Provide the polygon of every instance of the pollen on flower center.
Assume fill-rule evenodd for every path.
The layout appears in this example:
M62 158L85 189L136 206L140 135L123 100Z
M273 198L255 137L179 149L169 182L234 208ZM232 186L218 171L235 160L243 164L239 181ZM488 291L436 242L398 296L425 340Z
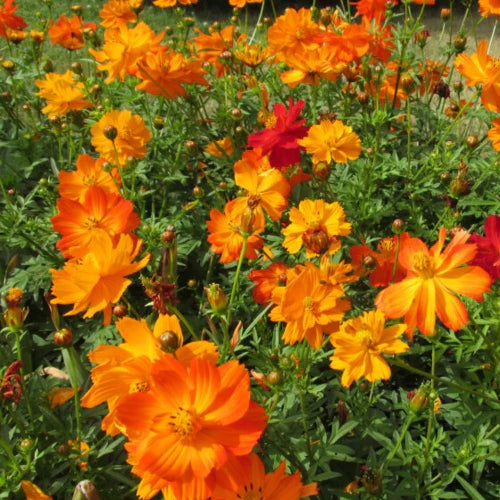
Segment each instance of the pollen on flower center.
M389 237L390 238L384 238L380 240L377 246L378 251L384 256L391 256L395 249L395 245L393 239Z
M195 420L192 414L189 410L179 407L177 411L169 417L170 421L169 423L173 428L174 432L183 437L187 437L192 435L196 431Z
M243 495L241 497L241 493L237 495L237 496L243 500L263 500L262 487L259 487L257 491L254 490L254 486L250 481L249 487L250 485L250 490L246 484L244 487Z
M247 203L248 207L253 210L258 206L261 200L261 196L258 194L254 194L249 197Z
M372 331L367 329L363 329L356 332L356 340L359 344L361 347L367 351L371 348L373 340L372 335Z
M303 300L303 304L305 308L305 309L312 310L314 306L314 302L312 298L310 296L306 296Z
M145 392L149 391L149 386L148 382L144 381L142 382L137 382L131 385L130 389L130 393Z
M413 257L413 269L425 279L432 278L434 274L433 269L432 261L430 257L426 253L422 252L416 252Z
M277 117L273 114L272 114L266 119L265 123L265 127L268 129L274 129L277 123Z
M83 180L83 184L86 186L92 186L96 184L96 177L93 175L88 175L90 176L85 176Z
M93 216L89 216L91 217L88 217L84 224L84 226L88 229L92 229L99 226L99 221Z

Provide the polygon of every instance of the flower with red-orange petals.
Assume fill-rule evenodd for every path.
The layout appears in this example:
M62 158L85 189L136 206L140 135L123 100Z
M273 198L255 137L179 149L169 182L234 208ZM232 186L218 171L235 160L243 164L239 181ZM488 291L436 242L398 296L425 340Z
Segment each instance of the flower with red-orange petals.
M257 235L264 230L265 222L262 212L254 211L252 209L244 207L235 199L228 202L225 206L223 213L216 209L210 210L210 219L206 222L208 230L210 233L207 239L210 244L213 252L221 255L220 261L223 263L229 263L238 260L243 244L244 237L247 237L245 253L245 258L249 259L253 259L257 257L257 250L261 249L263 245L263 240Z
M353 265L359 275L362 273L364 267L368 269L370 284L375 287L383 287L387 286L392 282L399 282L405 275L405 270L396 260L398 252L398 247L410 237L408 232L401 233L403 234L382 238L377 245L377 251L372 250L367 244L352 246L349 250ZM366 257L372 258L374 266L366 265Z
M351 4L356 6L356 15L360 15L363 16L369 20L375 19L376 22L379 23L386 17L386 13L387 9L398 4L397 0L360 0Z
M244 366L233 360L218 366L207 359L193 358L187 367L172 356L164 356L153 364L149 391L126 395L118 408L118 418L125 427L129 441L125 446L129 454L128 462L132 464L132 472L141 477L138 493L139 497L149 499L162 489L170 489L176 498L183 498L182 491L190 490L189 498L207 500L214 491L216 472L237 457L249 455L267 424L264 409L250 399L250 378Z
M484 226L484 237L474 232L471 236L470 241L478 246L478 251L475 257L470 261L470 265L478 266L487 271L494 282L500 278L500 215L491 215L487 216Z
M25 22L21 16L14 14L18 7L18 5L14 5L14 0L4 0L3 5L0 6L0 37L7 37L7 29L17 30L21 30L27 26Z
M107 161L102 158L95 160L89 155L82 154L77 157L76 164L76 170L71 172L60 170L59 175L59 193L61 197L70 199L83 203L85 199L87 191L94 186L101 188L110 193L119 194L119 188L120 178L116 168L108 172L103 168Z
M57 44L69 50L76 50L82 48L84 44L84 30L96 30L97 26L93 22L84 23L81 17L74 15L70 19L62 13L56 23L52 21L51 22L48 32L52 44Z
M479 0L479 13L484 17L488 17L494 15L500 18L500 0Z
M203 62L207 62L215 67L217 77L221 77L224 73L227 67L219 58L220 54L226 51L230 51L232 49L234 42L234 36L236 27L234 25L230 25L220 30L215 30L209 34L205 34L200 30L195 27L195 31L199 34L195 37L192 40L196 49L196 54L199 60Z
M497 151L500 151L500 118L499 118L492 120L492 127L488 132L488 137L492 143L493 148Z
M239 489L235 491L228 488L223 481L216 481L217 486L212 496L212 500L233 500L248 499L271 500L296 500L318 494L317 483L311 483L303 486L299 472L290 475L285 473L286 467L286 461L282 462L275 471L266 474L263 462L257 454L253 453L248 456L239 458L244 470L249 470L246 479L240 479Z
M279 103L275 104L272 115L268 118L265 129L248 136L248 146L255 148L257 147L262 149L263 154L269 154L269 160L272 167L277 168L282 168L296 164L300 161L300 152L301 148L297 141L302 138L307 134L308 128L305 124L306 119L297 120L302 110L305 105L305 101L299 100L294 104L292 98L289 98L289 105L288 110L283 104Z
M110 193L98 187L92 187L87 192L83 203L65 198L59 199L57 203L59 213L51 218L54 230L60 233L62 237L56 244L66 258L72 256L72 250L76 247L84 248L88 246L99 231L104 231L116 242L119 235L123 233L129 233L136 229L140 221L138 216L133 210L133 204L129 201L116 194Z
M288 266L281 262L275 262L266 268L261 270L252 270L249 274L248 278L256 284L253 289L252 296L255 302L261 304L265 304L270 301L274 290L277 286L286 286Z
M399 318L404 316L404 321L407 325L406 333L411 340L416 327L425 335L431 335L435 333L436 314L446 327L456 331L468 323L468 313L463 303L456 297L458 293L482 302L484 293L490 291L491 276L478 266L462 265L471 261L477 255L477 245L466 243L471 235L465 231L458 231L443 252L446 233L446 228L441 228L437 242L429 250L422 240L412 237L402 243L399 254L399 262L406 272L406 277L401 281L390 286L378 294L375 301L376 306L389 318Z

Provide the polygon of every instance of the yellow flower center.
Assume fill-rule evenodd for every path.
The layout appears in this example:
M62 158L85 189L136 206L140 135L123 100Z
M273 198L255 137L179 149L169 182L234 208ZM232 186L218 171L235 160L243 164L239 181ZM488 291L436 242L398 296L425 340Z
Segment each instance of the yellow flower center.
M371 350L372 346L373 339L372 336L372 331L368 329L364 329L357 331L355 337L357 342L363 350L367 351Z
M149 385L147 381L143 381L139 382L132 383L129 390L130 393L145 392L149 391Z
M303 300L303 304L304 308L308 310L312 310L314 306L314 302L312 298L310 296L306 296Z
M385 257L392 255L395 249L395 245L393 239L389 237L390 238L384 238L380 240L377 246L378 251Z
M119 138L125 140L125 141L129 140L133 137L133 133L131 129L127 126L123 126L119 131Z
M84 223L84 227L85 227L90 230L95 229L93 228L98 227L99 223L99 221L93 216L91 216L87 218L87 219Z
M312 224L310 224L311 228L302 235L302 240L307 249L312 252L318 254L322 253L328 250L330 246L330 241L326 230L320 226L321 225L314 220Z
M259 204L261 200L261 196L258 194L252 194L248 199L247 203L249 207L253 210L255 210Z
M433 278L434 274L433 263L431 257L423 252L416 252L413 257L413 267L414 271L422 277L422 278L427 279Z
M265 127L268 129L274 129L277 123L277 118L274 114L270 114L267 118L265 122Z
M262 489L260 486L256 492L252 483L251 481L248 486L246 485L244 486L243 491L244 492L240 492L237 496L243 500L263 500L263 496Z
M174 432L183 437L188 437L192 435L196 432L197 428L196 421L194 417L190 411L186 409L179 407L177 411L169 417L170 421L169 424L174 428Z
M90 176L85 176L83 179L83 184L87 186L92 186L96 184L96 179L95 175L88 175Z
M295 33L296 37L297 40L301 40L305 38L306 38L306 33L304 29L303 28L299 28Z

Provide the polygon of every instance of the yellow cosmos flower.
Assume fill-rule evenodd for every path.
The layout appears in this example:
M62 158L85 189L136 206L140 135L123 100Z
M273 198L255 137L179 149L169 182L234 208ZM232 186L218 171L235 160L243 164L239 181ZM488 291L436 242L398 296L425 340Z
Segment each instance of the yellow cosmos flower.
M298 209L294 207L290 210L290 224L281 232L286 236L283 245L291 254L297 253L304 243L306 247L306 254L308 258L327 252L333 255L340 247L339 236L345 236L351 233L351 224L346 222L344 210L338 202L327 203L323 200L313 200L305 199L300 202Z
M351 127L345 125L339 120L332 121L328 120L323 120L318 125L314 125L310 128L306 137L298 140L298 144L304 147L308 153L313 155L312 160L314 164L321 162L329 164L333 161L337 163L345 163L350 160L354 160L358 158L361 152L361 142L359 136L355 133Z
M368 381L373 382L381 379L386 380L390 378L391 372L389 365L381 354L397 354L405 351L410 347L398 338L405 332L406 324L398 324L384 329L385 317L380 310L366 312L362 315L342 323L339 331L332 333L329 340L335 348L334 354L331 358L330 368L343 371L341 383L344 387L349 387L353 381L357 380L364 376Z

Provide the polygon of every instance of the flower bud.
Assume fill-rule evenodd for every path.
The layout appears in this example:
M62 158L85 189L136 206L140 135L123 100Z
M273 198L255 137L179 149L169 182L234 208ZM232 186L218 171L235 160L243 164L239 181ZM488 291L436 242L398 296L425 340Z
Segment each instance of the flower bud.
M154 116L153 125L157 130L161 130L164 126L164 119L162 116L158 115Z
M403 231L405 224L405 223L402 219L398 218L394 220L392 224L392 230L395 234L399 234Z
M241 217L240 226L242 231L247 234L252 234L254 230L253 223L254 225L255 219L255 213L253 209L249 206L248 205Z
M180 345L179 336L175 332L169 331L164 331L159 337L159 341L162 348L165 352L173 352L178 349Z
M198 199L202 198L204 195L204 191L202 187L200 186L195 186L192 191L194 197Z
M281 370L273 370L267 375L266 380L266 382L270 385L276 385L282 382L283 377L282 374Z
M442 80L440 80L434 84L432 88L432 92L442 98L448 98L450 95L450 89L448 84Z
M236 121L241 119L242 117L242 113L241 109L237 108L235 108L231 110L231 115L232 119Z
M315 175L317 177L324 180L327 179L330 173L330 169L331 169L330 165L324 162L319 162L313 165L313 172Z
M451 14L451 9L447 8L442 8L440 12L440 16L443 21L447 21L450 18Z
M226 310L228 301L226 295L222 289L219 284L213 283L203 289L206 291L208 301L211 307L212 311L215 315L219 315L223 314Z
M73 335L71 330L67 328L63 328L59 330L57 330L54 334L53 339L55 344L60 347L70 347L72 344L73 339Z
M80 63L76 61L72 63L71 64L71 71L72 71L77 74L80 75L82 74L83 70L81 63Z
M100 500L100 497L94 484L94 483L89 480L82 480L76 486L71 500Z
M338 418L340 426L344 425L348 420L349 416L349 412L343 400L338 400L337 405Z
M416 43L418 44L420 48L424 48L427 42L427 40L430 36L430 34L429 30L423 29L425 30L418 31L414 34L414 38Z
M228 189L228 185L227 182L222 181L220 182L219 182L218 186L220 190L225 191Z
M176 236L175 227L169 224L166 228L165 232L162 234L161 238L163 242L167 243L172 242L175 238Z
M111 125L108 125L104 127L103 132L105 137L110 140L113 141L116 139L118 133L117 128Z
M366 255L362 260L363 267L366 269L370 271L375 269L377 265L377 261L374 257L370 255Z
M113 315L117 317L117 318L121 318L127 315L128 311L128 307L124 304L115 304L113 307L112 311Z
M194 279L190 279L187 283L187 285L189 288L193 288L196 287L197 283L198 282Z
M454 39L453 44L455 49L455 53L458 54L462 53L465 49L467 41L467 39L465 36L457 35Z
M471 148L475 148L479 143L479 140L477 136L475 135L469 135L468 137L467 135L466 142L467 146Z
M430 389L428 383L423 383L417 390L410 400L409 405L410 411L417 415L421 413L425 409L429 403L429 395Z

